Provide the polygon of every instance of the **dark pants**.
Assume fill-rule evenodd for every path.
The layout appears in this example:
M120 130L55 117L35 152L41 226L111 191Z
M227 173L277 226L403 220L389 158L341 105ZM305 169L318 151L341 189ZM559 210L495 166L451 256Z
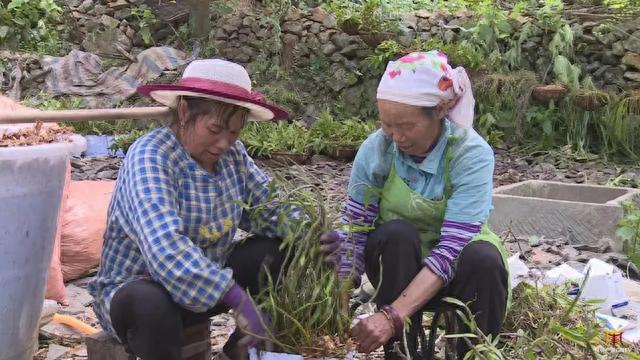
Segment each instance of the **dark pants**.
M203 313L197 313L186 310L173 302L169 294L163 286L150 280L138 280L121 287L114 296L111 305L110 315L114 329L125 347L129 352L144 360L181 360L182 328L198 322L209 321L210 317L230 310L221 304ZM276 279L284 261L285 253L279 250L280 240L254 236L235 246L227 260L226 267L232 268L234 280L252 294L257 294L264 282L259 279L263 264L267 264L272 277Z
M499 252L495 246L485 241L471 242L464 248L459 256L453 281L435 297L427 303L423 309L412 316L407 338L410 351L416 356L418 338L421 331L423 311L433 311L449 304L442 301L443 296L453 297L465 303L471 302L470 307L478 327L484 334L497 336L500 331L506 311L508 275ZM369 236L365 249L366 272L374 288L380 284L375 302L378 306L389 305L395 301L424 266L418 230L409 222L402 220L393 220L382 225ZM469 350L465 341L458 341L457 352L460 358ZM385 345L385 358L390 359L400 357L392 351L392 343ZM469 332L466 328L458 322L458 332ZM382 281L380 282L380 262L382 266Z

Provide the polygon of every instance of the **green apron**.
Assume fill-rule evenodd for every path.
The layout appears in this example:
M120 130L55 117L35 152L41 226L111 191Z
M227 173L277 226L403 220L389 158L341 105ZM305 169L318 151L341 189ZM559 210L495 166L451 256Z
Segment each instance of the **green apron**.
M396 219L402 219L410 222L416 226L420 233L423 257L426 257L439 242L441 227L444 219L447 202L452 193L452 187L449 175L449 166L451 158L449 145L445 153L444 176L445 187L443 200L437 201L427 199L410 188L396 172L394 159L389 176L383 188L379 204L379 214L376 223L376 227L385 222ZM501 255L505 268L509 270L507 261L508 253L502 240L490 230L486 222L482 227L480 233L470 241L486 241L496 246ZM510 307L511 297L510 275L508 276L508 288L507 311ZM450 137L450 141L455 140Z

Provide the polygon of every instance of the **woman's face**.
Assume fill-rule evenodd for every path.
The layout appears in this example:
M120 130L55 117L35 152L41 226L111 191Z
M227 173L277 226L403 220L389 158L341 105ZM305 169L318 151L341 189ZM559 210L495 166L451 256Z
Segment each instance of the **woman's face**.
M437 116L432 118L427 115L423 108L399 103L393 101L383 100L378 100L378 106L381 125L383 132L397 144L401 151L410 155L422 155L426 153L439 136L441 131L441 125L442 111L437 111Z
M227 120L223 119L219 119L212 115L202 115L195 119L192 126L185 125L181 139L182 144L196 161L208 170L213 166L236 141L245 122L243 116L235 116ZM186 103L181 102L179 108L181 119L188 119L188 109Z

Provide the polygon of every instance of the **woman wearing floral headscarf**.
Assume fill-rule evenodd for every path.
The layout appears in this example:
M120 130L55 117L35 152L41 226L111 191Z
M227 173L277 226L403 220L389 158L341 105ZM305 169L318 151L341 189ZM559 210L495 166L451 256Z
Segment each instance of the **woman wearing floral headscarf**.
M509 279L506 267L506 252L500 239L489 230L486 224L492 207L494 157L491 148L472 128L474 101L469 80L463 68L454 69L448 64L446 55L439 51L410 54L389 63L378 87L377 98L382 128L369 136L361 146L354 162L349 187L349 196L343 211L343 229L322 235L322 249L328 260L335 262L342 278L358 284L364 271L374 286L380 285L375 300L380 311L358 323L352 331L361 351L368 353L383 345L386 359L400 358L392 345L406 333L408 349L412 358L416 358L423 311L441 309L447 295L469 304L479 328L484 334L497 336L505 316L509 295ZM465 341L459 341L458 354L461 358L468 349ZM410 319L412 324L405 329L405 319Z

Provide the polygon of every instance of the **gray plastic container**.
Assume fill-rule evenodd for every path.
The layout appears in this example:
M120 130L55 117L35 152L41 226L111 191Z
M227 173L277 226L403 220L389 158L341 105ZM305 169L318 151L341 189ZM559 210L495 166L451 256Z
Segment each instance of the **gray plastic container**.
M0 360L31 360L37 345L38 324L44 298L45 287L53 249L59 211L64 185L67 162L70 154L82 151L86 144L81 136L72 136L73 142L20 147L0 148Z

